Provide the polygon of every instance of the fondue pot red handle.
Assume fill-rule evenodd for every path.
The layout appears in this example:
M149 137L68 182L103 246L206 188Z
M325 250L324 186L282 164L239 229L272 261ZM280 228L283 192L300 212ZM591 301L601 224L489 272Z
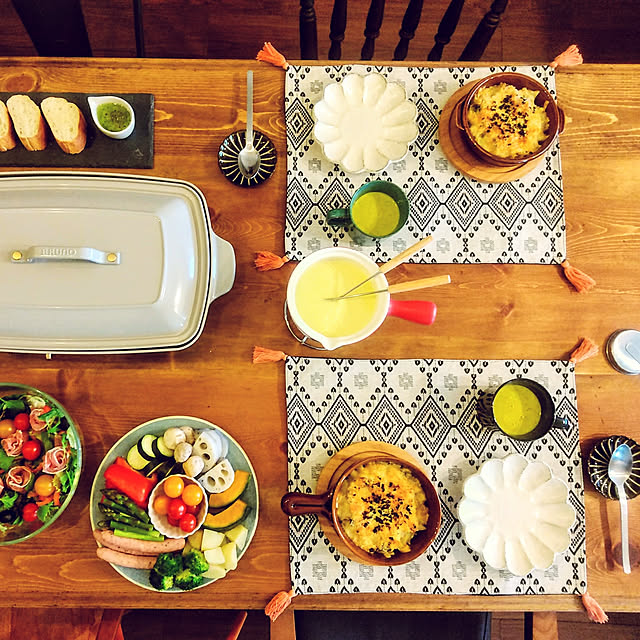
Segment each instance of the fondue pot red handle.
M333 489L321 494L307 494L299 492L291 492L286 494L282 497L281 504L282 511L289 516L312 514L324 514L331 518L331 509L333 494Z
M409 321L427 325L431 324L435 321L437 310L436 304L430 301L401 301L390 299L390 301L387 315L398 317Z

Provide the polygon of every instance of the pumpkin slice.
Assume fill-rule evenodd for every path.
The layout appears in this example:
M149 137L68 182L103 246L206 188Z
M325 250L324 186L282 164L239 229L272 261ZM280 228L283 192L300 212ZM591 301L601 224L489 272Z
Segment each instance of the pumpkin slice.
M222 530L230 528L242 521L247 514L250 508L244 501L238 499L225 509L217 514L208 513L203 524L205 528L217 530Z
M209 506L213 508L220 508L225 507L231 504L241 496L247 485L250 478L250 472L243 470L236 470L231 486L224 491L219 493L212 493L209 498Z

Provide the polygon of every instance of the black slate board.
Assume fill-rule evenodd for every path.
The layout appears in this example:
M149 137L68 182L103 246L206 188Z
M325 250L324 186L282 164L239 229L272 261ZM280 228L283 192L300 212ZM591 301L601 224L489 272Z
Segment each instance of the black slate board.
M0 153L0 166L9 167L80 167L125 168L153 168L154 132L154 94L60 93L30 92L26 94L39 106L45 97L54 96L61 97L76 104L82 112L87 122L87 143L85 149L77 154L65 154L57 144L49 130L47 148L41 151L27 151L19 141L14 149ZM98 131L92 119L87 99L88 95L92 96L113 95L125 99L134 108L136 124L133 133L127 138L120 140L110 138ZM6 104L7 99L14 94L9 92L0 92L0 99Z

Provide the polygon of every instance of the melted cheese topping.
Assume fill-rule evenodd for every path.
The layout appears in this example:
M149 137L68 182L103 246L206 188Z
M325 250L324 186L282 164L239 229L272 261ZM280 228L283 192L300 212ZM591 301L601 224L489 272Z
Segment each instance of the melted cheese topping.
M428 518L428 511L425 495L419 480L406 468L392 462L370 462L356 468L341 486L337 499L337 514L346 535L359 547L370 553L380 553L386 557L391 557L396 551L405 552L410 551L410 542L418 531L425 529Z
M488 152L503 158L515 158L535 152L548 136L549 121L546 111L546 105L540 106L534 103L539 92L525 88L517 89L511 85L502 83L497 85L483 88L478 91L468 111L468 118L471 134L477 143Z

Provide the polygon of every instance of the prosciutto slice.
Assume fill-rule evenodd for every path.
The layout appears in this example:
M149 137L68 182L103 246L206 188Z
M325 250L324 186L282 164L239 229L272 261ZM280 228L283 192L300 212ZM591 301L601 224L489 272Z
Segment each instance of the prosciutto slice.
M5 478L7 487L19 493L24 493L33 475L32 471L27 466L17 466L10 469L7 473Z
M28 436L25 431L17 430L11 435L1 440L2 447L7 455L13 457L17 456L21 453L24 443L28 440Z
M31 428L36 432L41 431L47 426L46 421L41 420L40 416L47 413L51 410L48 406L32 409L29 419Z
M49 474L56 474L66 469L69 457L69 452L59 445L47 451L44 458L43 468L43 472Z

